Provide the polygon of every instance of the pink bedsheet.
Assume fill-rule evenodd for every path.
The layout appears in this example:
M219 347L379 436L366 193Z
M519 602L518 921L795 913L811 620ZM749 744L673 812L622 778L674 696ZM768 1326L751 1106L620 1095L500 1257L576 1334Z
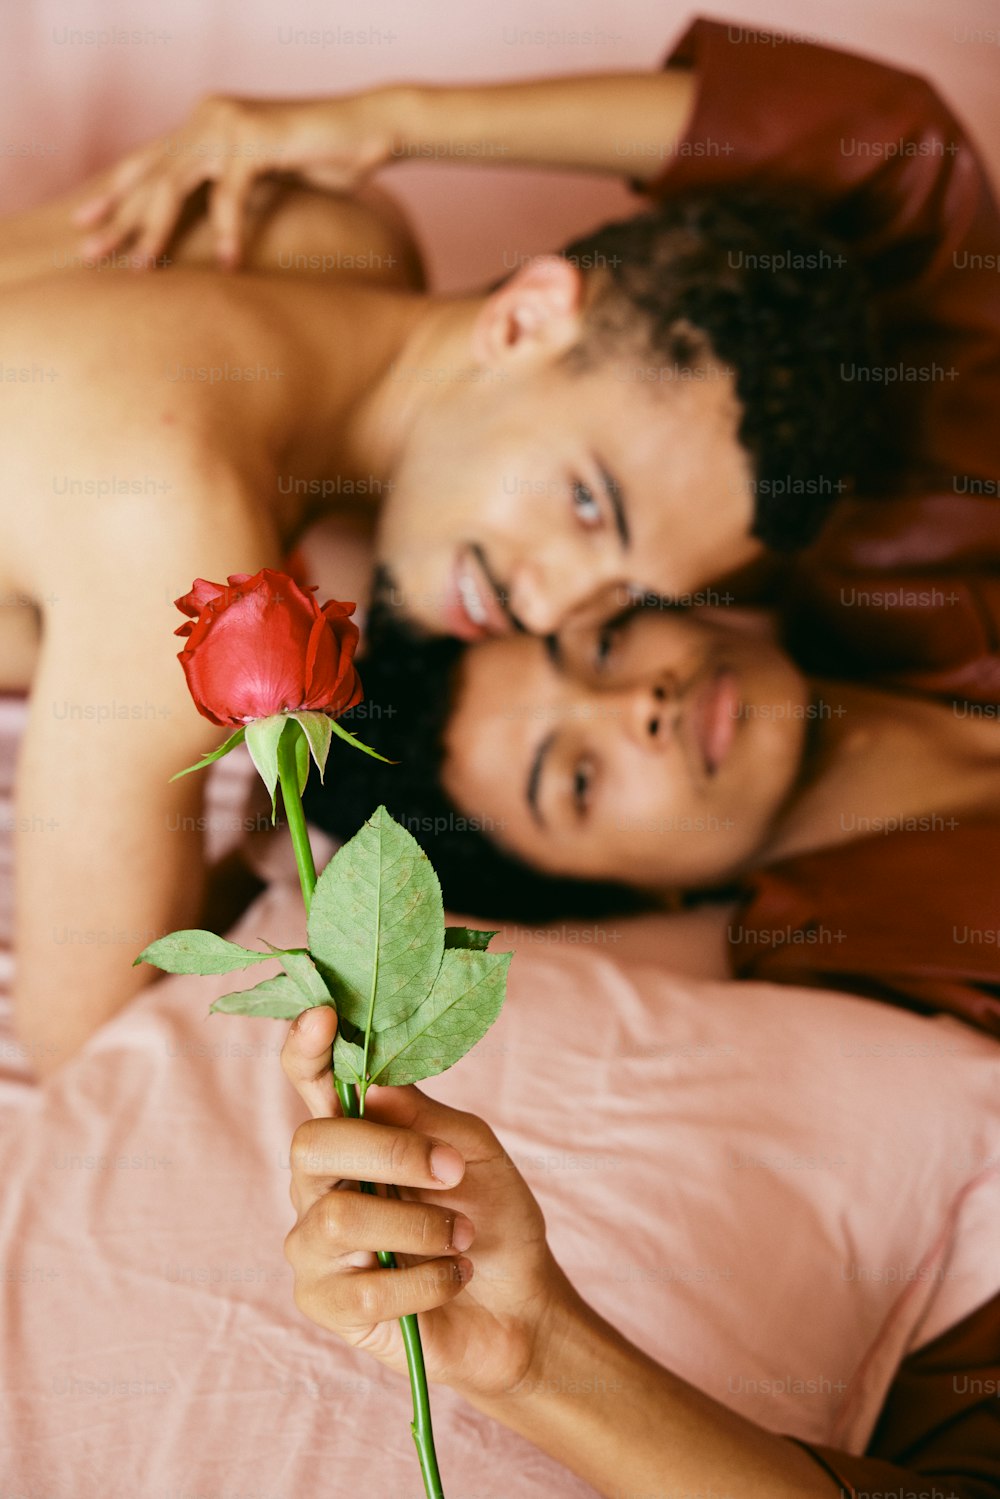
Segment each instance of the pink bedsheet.
M593 932L504 933L518 948L508 1003L495 1029L452 1073L426 1086L440 1098L488 1116L543 1203L555 1252L582 1293L641 1347L728 1404L772 1428L862 1451L900 1359L996 1293L1000 1279L1000 1059L995 1044L948 1020L926 1020L858 999L773 987L683 980ZM233 980L167 978L154 985L44 1088L34 1088L6 1050L0 1098L0 1241L4 1263L0 1382L5 1440L0 1458L0 1495L30 1499L313 1499L363 1490L386 1499L418 1499L420 1484L410 1445L406 1381L342 1346L295 1311L282 1243L290 1224L288 1142L304 1111L279 1071L282 1024L207 1015L209 1002ZM553 1499L592 1491L526 1443L437 1390L433 1404L448 1499ZM299 941L302 917L295 885L279 875L237 927L236 940Z

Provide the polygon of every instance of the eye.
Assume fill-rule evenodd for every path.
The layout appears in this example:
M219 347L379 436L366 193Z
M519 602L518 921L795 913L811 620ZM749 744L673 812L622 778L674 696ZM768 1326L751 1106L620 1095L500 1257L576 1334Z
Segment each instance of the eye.
M585 815L589 807L595 775L593 761L588 757L583 757L574 764L572 775L572 797L575 811L579 817Z
M574 514L581 524L588 528L592 528L600 524L602 520L601 508L591 489L581 481L575 480L572 486L572 499Z

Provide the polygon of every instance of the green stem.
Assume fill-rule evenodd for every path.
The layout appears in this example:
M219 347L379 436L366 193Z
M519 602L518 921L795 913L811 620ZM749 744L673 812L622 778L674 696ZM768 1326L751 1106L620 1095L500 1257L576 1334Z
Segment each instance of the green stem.
M416 1448L427 1499L444 1499L434 1442L429 1394L417 1316L409 1314L399 1318L409 1374L413 1406L413 1418L410 1429ZM337 1081L337 1091L346 1117L360 1117L356 1087ZM397 1269L393 1253L380 1251L376 1254L381 1266L388 1269ZM373 1183L360 1182L361 1192L377 1196Z
M417 1316L412 1314L400 1319L413 1403L413 1419L411 1429L423 1478L427 1499L444 1499L434 1444L428 1388ZM295 754L295 735L286 731L279 741L277 758L282 799L295 855L307 917L317 878L299 791ZM334 1074L336 1091L345 1117L362 1117L356 1087L340 1080ZM397 1268L394 1256L390 1252L378 1251L379 1264L388 1269ZM362 1192L376 1196L374 1184L360 1182Z
M317 877L298 785L295 749L296 736L304 731L290 719L297 733L290 732L287 724L278 742L277 753L279 780L285 813L295 855L306 913L308 918Z

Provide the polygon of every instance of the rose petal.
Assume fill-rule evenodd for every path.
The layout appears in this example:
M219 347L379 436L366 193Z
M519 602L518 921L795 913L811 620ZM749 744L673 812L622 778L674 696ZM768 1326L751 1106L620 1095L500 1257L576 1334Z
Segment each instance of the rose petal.
M195 618L209 602L225 592L225 586L197 577L188 593L174 600L174 604L182 612Z

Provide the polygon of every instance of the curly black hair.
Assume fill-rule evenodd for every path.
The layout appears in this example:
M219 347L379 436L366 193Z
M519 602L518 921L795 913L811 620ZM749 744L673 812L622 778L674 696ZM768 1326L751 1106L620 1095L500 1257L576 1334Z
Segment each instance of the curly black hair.
M365 692L364 701L337 721L361 740L399 763L387 765L357 751L336 755L324 786L310 778L303 802L309 819L341 841L353 835L380 802L417 839L438 872L446 905L455 912L487 919L540 923L573 917L583 919L632 911L650 903L622 885L547 876L504 850L489 819L463 816L441 789L443 738L452 707L461 659L468 646L452 638L421 638L409 629L396 607L376 601L369 618L364 659L359 663Z
M869 385L843 377L843 368L873 364L878 354L872 298L861 270L838 239L819 225L819 211L800 195L796 200L743 191L681 195L631 219L611 223L567 245L564 256L596 279L584 338L566 357L580 368L591 368L612 353L637 344L678 380L712 355L733 370L742 412L738 436L753 461L754 534L774 552L794 552L814 540L836 500L866 478L873 455L876 415Z

